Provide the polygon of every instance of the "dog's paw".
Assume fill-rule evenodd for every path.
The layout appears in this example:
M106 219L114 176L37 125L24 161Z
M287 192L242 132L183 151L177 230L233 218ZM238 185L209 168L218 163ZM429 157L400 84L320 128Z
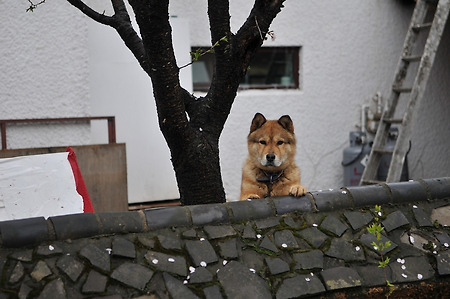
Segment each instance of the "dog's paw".
M244 196L243 197L242 195L241 200L245 200L258 199L260 198L260 196L256 194L249 194Z
M289 193L290 195L298 197L305 195L307 191L305 186L300 185L295 185L291 187Z

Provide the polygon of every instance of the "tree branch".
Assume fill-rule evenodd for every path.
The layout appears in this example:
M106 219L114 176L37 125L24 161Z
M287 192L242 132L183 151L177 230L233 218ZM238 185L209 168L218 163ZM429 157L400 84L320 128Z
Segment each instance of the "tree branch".
M67 0L68 2L77 8L83 13L90 18L102 24L111 26L112 20L114 19L110 16L107 16L103 14L101 14L92 9L83 2L84 1L78 0Z
M123 0L111 0L112 5L115 12L113 16L108 16L99 13L89 7L81 0L66 0L91 19L100 23L114 28L118 33L125 44L133 54L140 64L144 71L148 71L148 61L144 47L141 39L133 28L129 15Z

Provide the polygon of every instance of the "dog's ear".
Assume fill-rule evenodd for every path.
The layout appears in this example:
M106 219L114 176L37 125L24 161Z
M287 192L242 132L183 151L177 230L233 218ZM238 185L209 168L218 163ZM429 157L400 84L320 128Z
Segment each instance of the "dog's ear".
M278 122L283 128L292 133L294 133L294 128L293 123L289 115L283 115L278 121Z
M252 121L250 129L250 133L258 129L259 128L266 122L266 118L260 113L256 113Z

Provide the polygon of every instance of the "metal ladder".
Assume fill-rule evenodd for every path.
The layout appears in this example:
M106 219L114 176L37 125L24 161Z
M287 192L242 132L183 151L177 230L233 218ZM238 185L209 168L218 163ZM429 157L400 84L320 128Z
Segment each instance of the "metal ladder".
M371 152L361 179L360 185L381 183L375 179L382 156L386 154L392 154L390 165L386 182L395 182L400 181L402 171L406 155L409 148L409 144L412 131L412 126L416 117L418 108L423 97L426 86L434 60L449 13L450 7L450 0L426 1L428 0L417 0L409 28L406 35L401 56L395 74L392 88L380 121L374 140ZM392 123L399 125L399 134L393 151L384 149ZM409 93L409 100L402 118L394 118L394 116L400 96L405 93ZM429 30L422 55L416 55L412 53L418 41L418 34L424 30ZM409 65L413 62L419 62L413 82L412 87L404 86L405 80L408 74ZM435 6L437 1L437 5L432 22L428 23L424 23L429 9Z

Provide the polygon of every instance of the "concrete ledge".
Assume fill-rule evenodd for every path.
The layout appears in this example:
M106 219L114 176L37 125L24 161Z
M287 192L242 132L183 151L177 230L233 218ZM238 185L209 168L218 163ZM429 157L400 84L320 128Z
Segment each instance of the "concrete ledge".
M2 245L8 247L19 247L37 243L48 240L49 234L47 222L44 217L38 217L34 218L16 220L0 222L1 242Z
M42 217L0 222L0 245L7 247L18 247L36 244L43 241L85 238L103 234L120 234L146 232L166 227L181 226L198 226L211 224L230 223L261 219L294 212L302 213L332 211L340 209L370 207L375 205L396 204L450 198L450 177L415 181L356 187L351 187L324 191L310 192L305 196L297 198L288 196L235 202L230 202L223 204L199 205L180 207L171 207L128 212L108 212L92 214L77 214L53 217L46 220Z

